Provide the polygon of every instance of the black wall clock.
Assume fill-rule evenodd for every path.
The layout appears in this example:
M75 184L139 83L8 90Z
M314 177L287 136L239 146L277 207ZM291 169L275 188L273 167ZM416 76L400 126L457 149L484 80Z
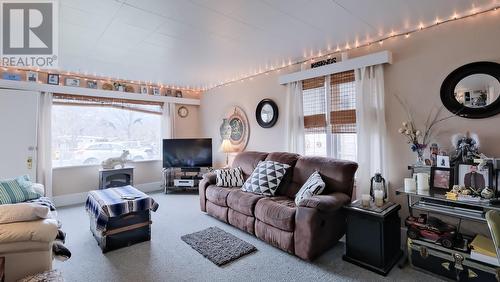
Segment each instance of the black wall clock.
M279 113L277 104L272 100L270 99L265 99L261 101L260 101L256 109L256 119L259 125L264 128L268 128L273 127L276 123L278 119Z

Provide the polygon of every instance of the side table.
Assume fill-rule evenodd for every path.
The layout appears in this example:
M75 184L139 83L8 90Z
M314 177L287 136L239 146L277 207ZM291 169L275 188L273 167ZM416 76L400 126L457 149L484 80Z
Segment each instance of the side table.
M400 219L398 213L401 207L399 204L391 203L386 203L382 210L376 208L368 209L361 207L360 200L358 200L345 207L347 214L346 249L343 258L344 260L375 272L385 276L399 260L403 253L401 250L401 242Z

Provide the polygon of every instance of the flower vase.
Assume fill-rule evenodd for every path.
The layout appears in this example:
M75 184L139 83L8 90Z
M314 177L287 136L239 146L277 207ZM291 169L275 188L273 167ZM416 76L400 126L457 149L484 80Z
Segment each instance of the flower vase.
M424 148L420 148L415 150L417 156L415 166L419 166L417 167L423 166L425 165L424 158Z
M417 154L416 164L415 162L414 166L423 166L425 165L424 158L424 151L427 146L428 145L424 144L414 143L415 144L411 144L411 150Z

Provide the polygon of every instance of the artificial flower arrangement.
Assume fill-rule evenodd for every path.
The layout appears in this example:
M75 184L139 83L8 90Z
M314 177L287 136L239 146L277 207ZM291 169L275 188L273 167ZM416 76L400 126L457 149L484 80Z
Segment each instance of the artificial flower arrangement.
M415 164L417 166L423 166L424 164L423 154L433 136L433 130L436 125L441 122L447 119L454 117L454 115L442 118L439 118L443 109L442 106L436 110L435 109L431 109L424 124L424 128L421 130L417 128L416 123L413 117L412 112L409 107L399 96L395 95L398 101L406 112L408 119L407 121L402 122L402 126L398 130L399 133L406 137L411 150L417 154L417 160Z

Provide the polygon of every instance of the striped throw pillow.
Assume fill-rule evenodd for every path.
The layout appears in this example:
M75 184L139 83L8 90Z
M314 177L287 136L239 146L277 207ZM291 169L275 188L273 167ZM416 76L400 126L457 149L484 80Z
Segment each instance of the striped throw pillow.
M24 186L24 182L22 187L16 179L8 179L4 180L0 180L0 204L13 204L30 200L36 199L41 196L33 190L28 188Z
M310 175L310 176L297 193L295 197L295 202L298 207L300 203L300 202L306 199L310 198L315 195L321 194L325 188L325 184L321 177L321 176L316 170L314 173Z
M216 175L216 186L223 187L239 187L243 185L244 181L242 171L243 170L239 167L235 168L227 169L219 169L215 171Z

